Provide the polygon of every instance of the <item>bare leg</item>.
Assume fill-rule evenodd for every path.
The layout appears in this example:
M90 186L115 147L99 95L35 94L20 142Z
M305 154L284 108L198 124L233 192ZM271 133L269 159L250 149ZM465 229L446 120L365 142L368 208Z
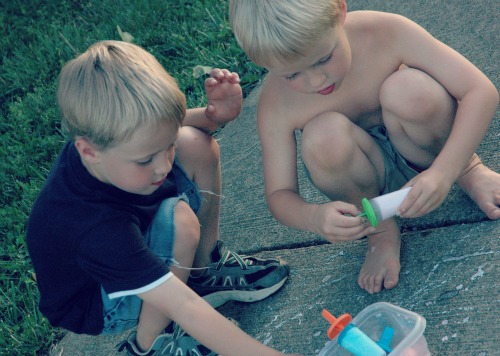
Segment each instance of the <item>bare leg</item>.
M371 294L380 292L384 288L389 289L393 288L398 284L400 268L400 232L399 227L394 219L389 219L384 221L377 227L377 231L372 234L368 237L368 249L364 263L359 274L358 282L359 286Z
M390 76L384 83L381 89L380 97L382 108L383 121L388 132L392 143L401 155L416 166L425 169L429 167L441 150L448 137L452 127L457 104L455 99L451 97L441 85L428 75L416 69L403 69Z
M183 127L180 132L179 138L177 142L177 149L176 154L186 172L197 184L201 192L202 198L202 204L200 209L197 213L200 224L201 233L200 242L193 263L193 267L200 268L205 266L211 262L210 253L218 240L219 234L219 225L221 198L221 178L220 155L219 147L216 141L210 136L197 129L190 127Z
M176 242L174 246L174 256L181 266L188 267L204 267L211 261L209 255L218 238L219 230L220 197L221 191L221 176L219 147L213 138L199 130L189 127L183 127L180 131L177 143L176 155L189 177L197 183L202 195L202 205L196 216L186 203L181 201L176 208L175 216L176 232ZM137 338L138 346L145 350L149 348L154 340L170 322L169 318L165 317L149 304L143 303L137 329ZM172 272L183 281L186 282L190 274L190 270L172 267Z
M174 248L174 257L182 266L191 267L199 241L200 231L198 219L187 203L180 200L175 209L174 220L176 226ZM141 349L146 350L150 348L155 338L162 333L171 320L155 308L149 304L144 302L142 306L137 328L137 334L136 338L138 345ZM189 270L172 267L172 272L183 281L186 282L189 276Z
M363 197L371 198L378 195L385 183L383 158L375 142L365 131L355 125L342 115L332 113L318 117L309 123L304 130L303 137L302 154L315 186L332 200L343 200L359 205ZM395 220L388 220L381 223L377 230L368 240L368 251L358 279L358 284L369 293L378 293L384 288L392 288L396 286L399 280L400 265L399 261L400 253L400 233L399 228Z
M442 149L452 127L457 105L456 100L450 96L442 86L427 74L415 69L405 69L399 71L388 78L382 87L380 96L383 109L383 119L394 145L403 156L417 166L423 169L427 168ZM461 187L490 219L495 220L500 218L500 174L494 172L482 164L478 156L475 153L457 182Z

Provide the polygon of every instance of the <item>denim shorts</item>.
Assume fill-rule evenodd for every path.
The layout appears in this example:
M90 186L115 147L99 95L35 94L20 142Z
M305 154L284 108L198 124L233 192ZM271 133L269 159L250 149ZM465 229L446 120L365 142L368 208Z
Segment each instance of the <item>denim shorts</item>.
M149 248L161 259L169 266L173 260L173 252L175 237L174 210L178 202L182 200L188 203L195 213L201 205L201 197L195 183L189 179L180 165L175 161L172 170L176 170L176 182L179 192L183 192L179 196L165 199L161 204L151 224L144 237ZM101 286L101 292L103 304L103 309L104 325L102 334L114 334L121 333L136 326L138 322L142 304L142 300L136 295L127 296L110 299Z
M368 134L372 137L379 147L384 160L385 182L385 186L380 194L386 194L398 190L407 182L419 173L413 168L411 168L405 158L395 149L390 140L385 127L383 126L376 126L367 130ZM304 163L305 173L309 180L314 184L307 168Z

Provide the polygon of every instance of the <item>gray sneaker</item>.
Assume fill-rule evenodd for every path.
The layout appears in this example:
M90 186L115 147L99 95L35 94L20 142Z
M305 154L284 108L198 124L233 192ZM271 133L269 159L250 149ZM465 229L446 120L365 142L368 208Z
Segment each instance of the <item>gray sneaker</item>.
M178 356L214 356L218 355L202 345L182 330L176 323L172 322L173 326L172 332L159 335L154 341L151 347L142 353L136 345L136 333L135 331L130 334L127 339L116 346L117 351L121 352L125 349L128 355L137 356L167 355Z
M241 256L229 250L222 242L218 241L214 249L211 253L211 257L214 262L210 263L201 275L196 277L190 276L187 283L190 287L207 301L211 305L216 308L231 300L246 302L252 302L262 300L275 292L282 287L289 275L290 269L287 263L279 259L262 259L251 256Z

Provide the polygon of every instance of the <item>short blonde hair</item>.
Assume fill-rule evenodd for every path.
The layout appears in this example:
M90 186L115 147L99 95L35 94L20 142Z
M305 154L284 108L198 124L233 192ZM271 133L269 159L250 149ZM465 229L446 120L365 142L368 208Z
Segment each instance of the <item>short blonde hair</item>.
M63 68L59 78L57 98L61 114L62 127L71 138L85 137L101 149L110 148L123 142L132 135L137 128L147 124L153 126L165 121L170 121L174 130L178 130L182 123L186 110L186 101L176 82L153 56L140 47L130 43L117 41L100 41L91 46L81 55L67 63Z
M290 63L305 55L312 45L322 36L337 25L340 9L339 0L230 0L230 20L233 31L239 44L253 62L260 66L268 68L278 63Z

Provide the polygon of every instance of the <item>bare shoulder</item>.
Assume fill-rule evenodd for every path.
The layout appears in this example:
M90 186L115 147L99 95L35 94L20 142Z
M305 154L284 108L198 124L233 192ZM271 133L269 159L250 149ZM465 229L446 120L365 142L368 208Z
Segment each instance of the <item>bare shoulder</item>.
M347 14L346 22L346 26L362 30L376 31L381 30L397 29L401 26L408 26L414 22L409 19L399 14L376 11L354 11Z
M355 11L349 13L345 23L345 28L352 46L361 52L365 55L370 54L374 52L379 54L383 57L387 57L403 59L405 53L413 53L422 43L426 43L432 40L432 36L429 35L425 29L410 19L398 14L374 11Z
M426 31L416 23L410 19L399 14L375 11L356 11L348 13L346 20L345 25L346 30L350 35L350 41L356 41L365 42L365 46L368 41L372 44L382 43L385 46L397 45L399 41L408 43L409 38Z
M265 78L259 100L258 113L258 123L260 128L266 126L287 130L288 126L290 130L294 130L293 126L295 125L293 111L294 113L296 104L300 99L299 93L295 93L286 86L281 83L275 78L269 76Z

